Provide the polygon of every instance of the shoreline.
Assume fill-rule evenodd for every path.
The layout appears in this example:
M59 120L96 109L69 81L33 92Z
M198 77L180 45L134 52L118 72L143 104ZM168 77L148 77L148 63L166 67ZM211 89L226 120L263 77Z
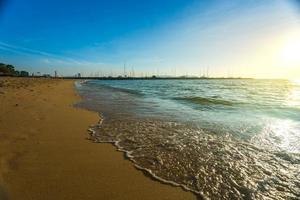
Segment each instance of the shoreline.
M101 118L102 114L100 113L99 115L100 119L96 125L91 125L89 129L88 130L90 136L88 139L96 143L105 144L109 144L113 145L116 149L118 151L123 153L125 159L130 161L136 169L141 171L145 174L144 175L150 178L163 184L169 185L175 187L179 187L183 189L185 191L190 192L196 195L197 199L205 199L205 195L202 193L192 189L185 185L177 183L173 181L167 180L158 176L149 169L143 167L137 164L137 162L135 161L133 156L132 156L130 151L127 151L122 148L118 143L120 142L118 141L108 141L104 142L100 141L99 140L95 135L96 131L95 132L94 128L99 128L102 124L104 120L105 119Z
M112 144L98 144L87 140L88 126L99 121L99 114L72 106L81 99L74 88L74 80L66 80L15 78L0 78L0 115L0 173L0 184L4 187L9 199L130 199L196 199L195 195L178 187L174 187L152 180L141 171L136 169L130 160L124 159L124 153L117 151ZM8 80L8 84L2 84L3 80Z

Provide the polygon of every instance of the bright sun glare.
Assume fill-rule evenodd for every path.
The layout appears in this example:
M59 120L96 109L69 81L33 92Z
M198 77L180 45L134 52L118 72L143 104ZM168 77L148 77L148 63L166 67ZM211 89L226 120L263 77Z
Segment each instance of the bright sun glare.
M281 57L282 63L284 66L285 67L299 67L300 69L300 35L297 34L287 39L287 40L283 46L281 53Z

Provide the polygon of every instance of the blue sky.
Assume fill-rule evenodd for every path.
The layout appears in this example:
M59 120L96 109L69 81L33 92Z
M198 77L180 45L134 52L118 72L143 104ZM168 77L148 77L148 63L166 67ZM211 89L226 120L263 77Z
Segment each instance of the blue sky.
M208 70L211 76L290 77L300 71L300 62L290 67L285 67L291 63L276 60L283 42L287 38L293 37L297 39L299 35L299 11L294 1L266 0L234 0L230 1L216 0L207 1L185 0L126 0L112 0L108 1L94 0L43 0L5 0L0 11L0 62L9 63L32 72L52 73L55 69L61 74L72 75L78 72L88 75L92 73L117 75L123 73L123 66L126 62L127 73L132 70L137 74L201 75ZM270 76L270 69L274 73Z

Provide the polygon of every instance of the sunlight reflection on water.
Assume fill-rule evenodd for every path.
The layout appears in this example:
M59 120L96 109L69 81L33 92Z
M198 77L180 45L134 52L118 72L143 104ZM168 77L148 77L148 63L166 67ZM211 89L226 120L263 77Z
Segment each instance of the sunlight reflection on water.
M272 118L274 119L266 119L264 123L265 123L265 125L260 134L255 135L251 140L252 143L257 145L266 149L277 151L285 151L293 153L300 153L300 147L299 145L300 137L299 133L300 127L299 123L289 119L276 119Z
M290 92L286 100L286 104L287 106L296 107L300 108L300 80L295 80L291 81L292 88L291 86Z

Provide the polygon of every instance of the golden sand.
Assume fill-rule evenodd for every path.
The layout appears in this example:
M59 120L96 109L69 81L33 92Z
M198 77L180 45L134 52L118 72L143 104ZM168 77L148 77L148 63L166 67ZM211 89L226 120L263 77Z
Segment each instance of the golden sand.
M194 195L179 188L166 185L145 176L142 171L135 169L131 162L125 159L123 153L119 152L110 144L104 144L94 143L87 139L87 129L89 125L97 123L98 119L97 113L73 107L73 104L81 100L74 89L74 80L65 80L18 78L0 78L0 199L25 200L60 200L119 199L137 199L150 200L169 199L184 200L195 199Z

